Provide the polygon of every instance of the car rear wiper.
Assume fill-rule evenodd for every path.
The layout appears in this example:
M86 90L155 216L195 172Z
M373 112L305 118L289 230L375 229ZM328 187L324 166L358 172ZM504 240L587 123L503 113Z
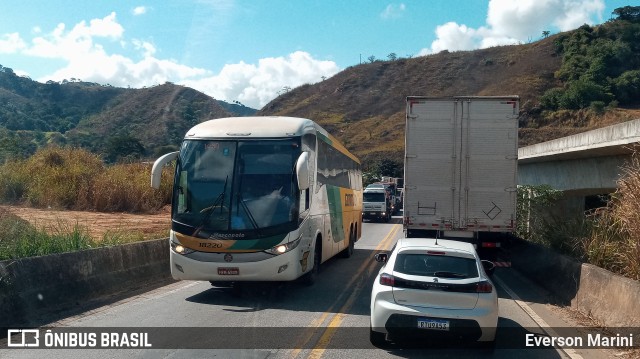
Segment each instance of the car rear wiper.
M205 213L199 225L193 233L193 237L197 236L204 226L209 220L209 219L214 212L216 208L220 207L222 212L222 209L226 193L226 189L228 180L228 176L227 174L222 192L218 195L212 205L201 210L200 213Z
M468 276L467 275L459 273L447 271L438 271L434 272L434 274L435 277L451 278L465 278Z

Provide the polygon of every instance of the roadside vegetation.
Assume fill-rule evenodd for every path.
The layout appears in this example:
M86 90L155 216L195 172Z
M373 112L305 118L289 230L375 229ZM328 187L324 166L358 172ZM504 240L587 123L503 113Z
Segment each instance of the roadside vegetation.
M571 220L561 220L549 214L549 207L555 201L561 199L561 193L546 186L524 186L519 189L519 222L518 235L522 238L541 244L586 263L589 263L635 280L640 280L640 154L635 154L630 162L622 169L622 175L618 182L618 189L611 197L606 206Z
M11 213L4 208L0 208L0 228L4 229L0 233L0 260L15 259L61 253L122 244L157 238L161 234L148 236L134 231L117 231L104 234L102 238L93 238L89 233L88 229L77 224L72 226L66 223L60 222L52 228L38 228L27 221Z
M163 181L160 190L155 190L150 187L150 175L151 165L143 163L124 163L106 166L98 156L82 149L50 147L38 151L32 156L23 160L10 161L0 166L0 203L9 204L25 204L33 207L111 212L151 213L170 203L172 168L164 169Z
M155 190L150 187L150 164L134 163L124 163L106 166L99 157L83 149L49 147L38 151L27 159L10 161L0 166L0 203L10 205L26 205L30 207L108 212L151 213L156 212L169 203L173 168L166 168L160 190ZM73 251L132 242L155 238L159 238L162 234L148 234L131 229L124 231L112 231L105 234L100 238L92 238L88 229L77 224L73 225L61 221L57 225L40 228L0 207L0 256L0 260L20 258Z

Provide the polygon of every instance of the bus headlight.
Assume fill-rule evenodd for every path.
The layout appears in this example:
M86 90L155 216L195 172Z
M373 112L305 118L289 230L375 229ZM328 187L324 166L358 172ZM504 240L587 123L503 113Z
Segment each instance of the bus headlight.
M265 250L265 252L276 255L280 255L288 252L294 249L298 246L300 242L302 237L300 237L294 241L288 243L282 244L277 245L267 250Z
M175 242L171 241L171 249L175 252L179 254L185 255L188 254L195 252L195 251L180 244Z

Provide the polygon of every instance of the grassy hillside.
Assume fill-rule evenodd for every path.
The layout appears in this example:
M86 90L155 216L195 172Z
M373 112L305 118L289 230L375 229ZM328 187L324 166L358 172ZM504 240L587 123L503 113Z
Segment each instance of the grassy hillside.
M178 146L188 129L201 122L209 119L225 117L233 115L222 107L217 101L204 94L192 89L172 84L165 84L158 86L131 91L125 96L120 96L111 101L102 111L81 121L75 129L69 131L68 138L81 141L88 136L107 139L111 137L133 135L151 153L159 147L170 145Z
M639 19L628 20L615 20L596 27L584 26L574 31L558 34L530 44L496 47L476 51L444 52L424 57L374 62L351 67L318 84L302 86L280 96L264 107L258 114L303 116L316 120L334 134L365 161L387 158L402 164L405 96L418 95L439 97L462 95L520 95L521 107L519 143L524 146L624 121L640 118L640 41L637 35L640 31Z
M253 114L255 110L241 105L224 103L192 89L168 83L144 89L126 89L75 80L70 81L39 83L25 77L17 76L12 69L0 66L0 163L13 158L25 158L35 153L37 149L52 144L86 148L107 158L118 159L109 153L111 141L124 138L135 139L142 148L134 157L154 156L156 152L171 147L176 149L187 129L204 120L230 116L241 116Z
M403 162L405 97L415 95L441 97L448 96L519 95L521 99L519 143L524 146L640 117L640 28L639 7L632 7L617 19L595 27L585 25L576 30L551 36L529 44L496 47L474 51L446 52L422 57L370 62L347 68L334 76L314 85L304 85L282 94L259 111L257 115L281 115L305 117L316 120L368 164L391 161L401 168ZM250 115L252 110L237 104L223 104L197 91L169 83L145 89L123 89L75 80L42 84L15 75L11 69L0 67L0 163L8 158L27 157L40 147L53 144L87 148L109 161L149 158L176 148L187 129L204 120L234 115Z
M451 53L445 52L430 56L392 61L368 63L352 67L314 86L303 86L279 97L263 108L259 113L308 117L316 120L340 138L351 149L360 156L365 158L388 153L397 159L402 155L404 144L404 127L405 97L412 95L438 96L473 95L519 95L523 104L535 102L547 89L558 85L553 73L560 67L561 59L554 52L553 38L550 38L533 44L498 47L481 50Z

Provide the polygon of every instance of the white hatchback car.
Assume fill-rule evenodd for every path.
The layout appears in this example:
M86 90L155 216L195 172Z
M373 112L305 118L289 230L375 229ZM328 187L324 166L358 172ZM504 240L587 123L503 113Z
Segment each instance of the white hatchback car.
M376 253L376 260L385 263L377 275L372 289L370 311L370 341L377 346L385 346L387 339L395 341L408 339L419 340L421 344L447 344L464 342L480 342L482 346L492 347L495 341L498 317L498 303L497 292L487 273L491 274L496 267L492 262L480 260L472 244L457 241L428 238L400 238L390 253Z

